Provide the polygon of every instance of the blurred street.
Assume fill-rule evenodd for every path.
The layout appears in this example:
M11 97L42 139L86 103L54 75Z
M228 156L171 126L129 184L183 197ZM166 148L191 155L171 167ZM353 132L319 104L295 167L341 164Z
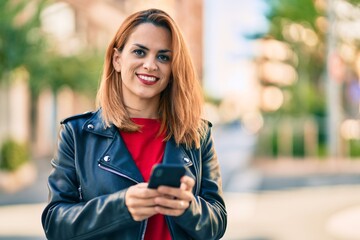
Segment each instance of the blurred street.
M319 168L316 162L303 163L296 161L285 161L275 164L250 164L253 144L256 140L242 131L238 124L224 128L214 128L214 134L224 181L225 198L228 212L228 228L224 239L232 240L345 240L360 239L360 234L358 230L360 226L360 179L358 174L349 173L357 171L356 166L339 168L339 164L336 169L344 170L336 172L335 167ZM0 239L15 240L40 240L45 239L40 221L41 212L45 205L47 197L46 179L50 169L49 159L34 160L39 171L35 183L20 191L12 194L0 192Z

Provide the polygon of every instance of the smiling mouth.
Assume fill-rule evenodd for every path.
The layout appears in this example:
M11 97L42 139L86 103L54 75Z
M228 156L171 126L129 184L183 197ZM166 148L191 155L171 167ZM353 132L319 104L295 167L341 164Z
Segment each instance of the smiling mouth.
M158 79L159 81L159 78L153 76L149 76L138 74L137 75L138 77L141 81L142 82L145 84L150 85L154 84Z

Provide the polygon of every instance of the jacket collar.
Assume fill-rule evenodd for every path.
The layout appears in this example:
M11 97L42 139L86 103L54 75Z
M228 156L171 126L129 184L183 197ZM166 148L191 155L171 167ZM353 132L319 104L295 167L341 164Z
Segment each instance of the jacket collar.
M131 156L126 147L124 142L119 133L118 128L114 125L109 126L111 127L106 127L102 119L101 114L101 110L98 110L85 122L82 128L86 131L95 134L114 139L111 141L109 141L110 144L99 160L99 163L103 163L120 173L124 175L128 176L138 182L142 182L143 179ZM176 144L175 140L172 138L166 142L165 150L163 158L163 164L172 164L193 165L189 157L186 153L183 146ZM105 164L104 158L108 160Z
M183 146L181 145L176 144L176 143L173 137L170 140L166 142L166 145L163 159L163 163L166 164L176 164L189 165L191 162L189 157L186 153Z
M103 136L113 138L116 133L118 130L116 126L112 124L111 125L110 127L105 126L105 124L101 116L101 109L99 109L83 124L82 129L89 132Z

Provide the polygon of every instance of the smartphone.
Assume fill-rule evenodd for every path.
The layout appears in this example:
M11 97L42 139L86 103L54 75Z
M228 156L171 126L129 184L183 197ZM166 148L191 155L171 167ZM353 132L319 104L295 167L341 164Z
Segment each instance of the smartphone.
M149 181L148 188L155 189L159 186L162 185L173 187L180 187L180 181L181 177L185 175L186 171L186 170L185 166L181 165L161 164L157 164L152 168L152 172Z

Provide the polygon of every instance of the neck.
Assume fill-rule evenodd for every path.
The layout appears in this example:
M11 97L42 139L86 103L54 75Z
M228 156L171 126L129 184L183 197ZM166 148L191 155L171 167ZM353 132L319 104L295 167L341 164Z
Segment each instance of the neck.
M130 108L132 107L127 106L127 110L129 114L130 118L143 118L154 119L158 119L159 117L159 116L158 112L148 111L144 109L145 110Z
M126 102L126 108L131 118L144 118L157 119L159 118L158 107L159 105L157 101L156 104L154 102L148 101L147 100L140 103L139 102L135 103L136 102L131 102L131 104L127 104Z

